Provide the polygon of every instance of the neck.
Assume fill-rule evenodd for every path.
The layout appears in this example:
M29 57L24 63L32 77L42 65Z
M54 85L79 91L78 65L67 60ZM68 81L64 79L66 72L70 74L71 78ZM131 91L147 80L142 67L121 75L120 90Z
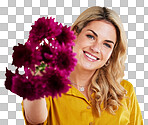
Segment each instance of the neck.
M70 77L71 82L72 82L80 86L88 86L90 83L90 81L95 71L90 71L82 69L76 66L73 72L71 72Z

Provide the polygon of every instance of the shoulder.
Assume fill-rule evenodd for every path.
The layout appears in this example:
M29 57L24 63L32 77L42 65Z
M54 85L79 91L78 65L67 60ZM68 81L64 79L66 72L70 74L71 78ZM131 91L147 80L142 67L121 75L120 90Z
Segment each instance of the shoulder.
M122 85L127 92L127 96L128 94L129 96L134 93L134 88L132 84L131 82L130 84L130 82L126 80L122 80L120 84Z
M132 83L131 83L128 81L123 79L120 84L126 89L127 89L131 87L133 87Z
M143 125L143 120L140 108L138 102L134 89L133 85L129 82L126 80L122 80L120 84L127 90L127 97L130 97L126 99L126 103L128 108L130 112L130 123L133 124L139 125Z

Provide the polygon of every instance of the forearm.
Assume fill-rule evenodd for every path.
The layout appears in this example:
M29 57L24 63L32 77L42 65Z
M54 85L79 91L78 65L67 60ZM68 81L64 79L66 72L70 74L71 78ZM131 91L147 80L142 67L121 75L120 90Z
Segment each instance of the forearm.
M29 123L33 124L37 124L42 123L47 119L48 113L46 105L46 101L45 98L41 98L41 99L31 101L26 99L23 100L24 109L26 118Z

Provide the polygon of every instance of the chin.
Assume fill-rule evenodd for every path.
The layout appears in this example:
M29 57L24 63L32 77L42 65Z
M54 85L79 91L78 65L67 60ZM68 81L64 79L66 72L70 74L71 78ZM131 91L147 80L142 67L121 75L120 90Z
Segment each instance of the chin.
M95 70L99 69L99 67L95 67L91 66L93 67L86 65L88 66L82 66L83 69L89 71L97 71Z

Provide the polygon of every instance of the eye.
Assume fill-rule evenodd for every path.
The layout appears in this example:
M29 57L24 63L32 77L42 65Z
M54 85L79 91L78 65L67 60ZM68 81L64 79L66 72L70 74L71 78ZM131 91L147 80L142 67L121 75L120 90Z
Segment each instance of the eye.
M111 47L108 43L104 43L105 46L109 48L111 48Z
M95 39L94 36L90 35L86 35L87 37L93 40Z

